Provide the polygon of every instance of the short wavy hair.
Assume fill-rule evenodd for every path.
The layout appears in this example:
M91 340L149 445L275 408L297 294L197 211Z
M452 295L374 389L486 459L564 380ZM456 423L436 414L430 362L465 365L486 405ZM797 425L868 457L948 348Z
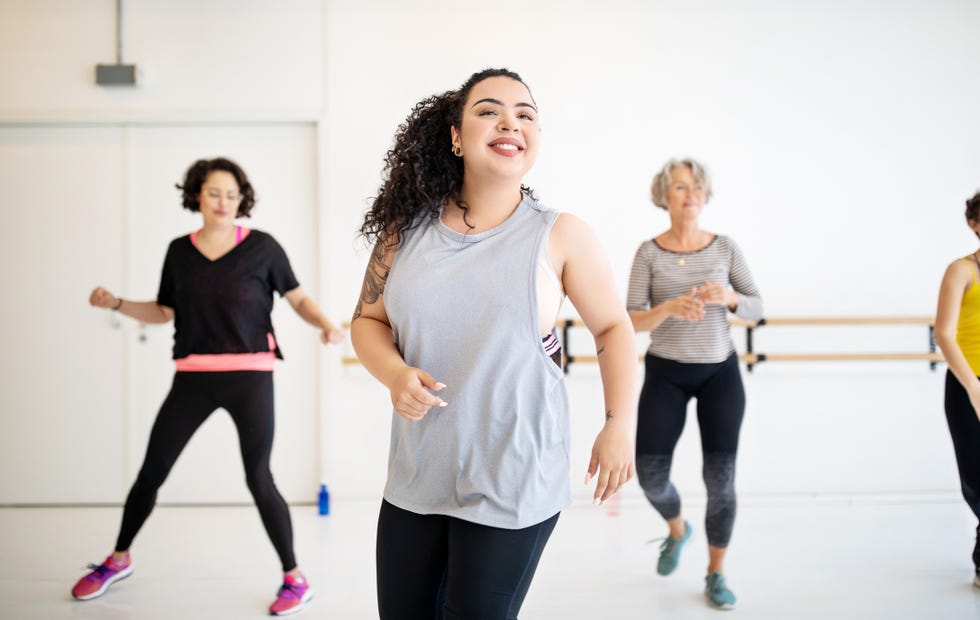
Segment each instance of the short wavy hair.
M197 161L189 167L185 174L183 184L175 184L176 188L182 191L182 207L193 212L200 212L198 197L204 182L210 173L216 171L227 171L235 177L242 199L238 207L237 217L250 217L250 213L256 201L254 190L243 169L236 163L229 159L220 157L212 159L202 159Z
M678 167L685 166L691 171L694 177L705 189L705 203L709 201L713 194L710 176L706 167L694 159L688 158L681 159L671 158L654 177L651 186L651 195L653 204L662 209L667 210L666 198L668 187L671 181L671 172Z
M473 87L484 80L494 77L506 77L519 82L527 87L520 75L505 68L490 68L474 73L460 88L426 98L417 103L405 121L398 127L392 148L386 152L382 184L360 227L360 235L369 242L383 240L392 248L400 245L404 233L418 226L428 217L436 217L450 198L462 208L465 222L468 205L460 197L464 173L463 159L452 152L451 127L460 128L465 104ZM533 189L522 185L521 192L534 197Z

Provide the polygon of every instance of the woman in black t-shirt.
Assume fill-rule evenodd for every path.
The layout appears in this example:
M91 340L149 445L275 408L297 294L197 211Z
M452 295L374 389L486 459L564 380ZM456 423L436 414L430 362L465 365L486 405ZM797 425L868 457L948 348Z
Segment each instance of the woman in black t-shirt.
M112 583L132 574L130 544L154 507L157 491L192 435L216 408L229 411L238 431L248 487L254 498L266 530L282 562L284 582L269 611L273 615L292 614L307 603L313 595L294 558L291 523L287 505L276 488L269 468L274 426L272 371L277 358L282 359L270 319L274 292L285 298L301 318L320 330L323 344L341 342L344 333L298 285L284 251L269 234L235 225L236 217L248 217L255 201L254 192L243 170L229 159L199 160L188 169L181 189L184 208L201 213L204 226L198 231L171 241L165 260L156 301L127 301L98 286L89 297L92 306L114 310L145 323L175 322L173 355L177 369L171 389L155 420L143 465L125 503L121 527L113 553L75 584L71 594L81 601L101 596Z

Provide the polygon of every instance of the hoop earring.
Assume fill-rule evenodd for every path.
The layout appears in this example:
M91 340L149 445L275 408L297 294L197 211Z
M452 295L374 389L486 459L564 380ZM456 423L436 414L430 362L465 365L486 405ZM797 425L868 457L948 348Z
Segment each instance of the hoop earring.
M457 145L453 145L452 149L451 149L453 154L458 157L461 157L462 153L462 151L461 146Z

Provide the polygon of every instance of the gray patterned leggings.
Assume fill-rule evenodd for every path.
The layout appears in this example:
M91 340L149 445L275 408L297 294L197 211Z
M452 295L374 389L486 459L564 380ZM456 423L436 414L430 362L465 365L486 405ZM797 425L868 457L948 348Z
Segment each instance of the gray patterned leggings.
M697 415L700 428L703 457L703 477L708 493L705 528L709 546L726 548L731 538L736 512L736 499L734 487L735 467L739 434L745 407L745 397L737 356L733 353L726 361L712 364L683 363L647 355L645 380L639 400L636 448L636 465L638 480L647 498L665 520L675 519L681 512L681 498L669 478L673 453L684 426L688 402L692 397L697 399Z

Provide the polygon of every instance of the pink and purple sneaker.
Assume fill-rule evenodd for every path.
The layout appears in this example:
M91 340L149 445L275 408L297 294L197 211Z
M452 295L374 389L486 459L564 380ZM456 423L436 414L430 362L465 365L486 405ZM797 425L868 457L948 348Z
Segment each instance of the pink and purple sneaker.
M270 615L277 616L289 615L300 611L313 598L313 593L304 577L296 577L290 574L286 574L275 601L269 608Z
M128 553L124 563L117 563L110 554L101 565L88 564L88 568L92 570L80 579L71 590L72 596L79 600L89 600L101 596L112 584L129 576L133 571Z

